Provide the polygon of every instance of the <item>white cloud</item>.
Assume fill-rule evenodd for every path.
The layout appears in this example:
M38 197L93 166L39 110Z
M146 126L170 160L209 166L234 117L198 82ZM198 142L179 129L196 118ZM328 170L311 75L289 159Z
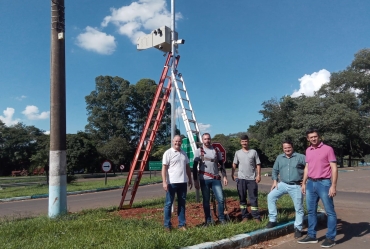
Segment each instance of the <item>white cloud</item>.
M111 15L105 17L101 25L103 27L107 27L111 23L117 27L119 34L127 36L131 40L133 44L137 44L136 43L137 38L145 34L144 30L145 31L151 31L164 25L171 27L171 12L167 10L167 5L166 0L141 0L132 3L128 6L124 6L120 8L111 8ZM175 15L176 21L182 18L182 13L176 13Z
M300 83L300 88L299 90L295 90L291 96L292 97L298 97L302 95L303 94L307 96L313 96L314 92L320 89L320 87L324 84L329 82L330 78L330 72L325 69L323 69L318 72L315 72L310 75L305 74L302 78L299 79Z
M50 135L50 131L45 131L44 134L49 135Z
M178 106L175 111L175 117L176 119L180 118L182 121L182 110L181 106Z
M116 44L114 36L110 35L105 34L107 33L102 32L95 28L88 26L87 26L84 33L82 33L77 36L77 40L76 44L80 47L87 50L106 55L112 54L115 50L116 48Z
M21 120L19 119L14 119L13 121L13 116L15 112L15 110L16 109L7 107L7 109L3 111L4 116L1 116L0 114L0 119L6 126L10 126L16 124Z
M45 119L49 118L50 113L49 111L45 112L39 113L39 111L38 107L31 105L32 106L27 106L25 110L21 113L23 114L30 120L38 120Z
M14 98L17 100L21 101L26 98L28 98L24 95L23 95L19 97Z
M201 133L203 133L210 132L209 128L210 130L211 125L209 124L198 123L199 129Z

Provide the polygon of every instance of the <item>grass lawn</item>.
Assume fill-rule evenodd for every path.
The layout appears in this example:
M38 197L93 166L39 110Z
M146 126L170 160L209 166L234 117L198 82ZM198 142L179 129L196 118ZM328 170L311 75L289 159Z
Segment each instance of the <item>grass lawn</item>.
M149 217L138 219L120 217L116 208L107 208L109 209L87 210L51 219L45 216L18 219L14 218L8 218L0 220L0 240L3 248L94 248L179 248L209 241L213 241L231 237L238 234L254 231L265 226L269 220L265 217L260 225L253 222L241 223L237 222L203 228L199 227L190 228L186 231L179 231L175 230L170 233L165 232L161 223L157 219ZM286 195L278 200L278 206L282 207L279 211L279 221L284 221L294 218L294 208L290 196ZM158 208L163 208L164 199L161 198L137 203L133 207ZM259 197L260 209L267 210L267 193L260 193ZM229 190L227 196L237 198L237 194L236 190ZM191 192L188 196L188 202L195 202L195 194Z
M71 183L67 185L67 192L86 190L96 189L100 188L117 187L123 187L126 181L126 178L115 179L109 178L107 180L107 184L106 186L104 178L98 178L93 180L85 181L78 181ZM39 195L44 194L48 194L48 185L41 184L37 185L26 186L12 187L7 187L0 190L0 199L7 198L25 196ZM141 178L140 184L144 184L156 182L161 181L161 176L154 176L150 177L145 175Z

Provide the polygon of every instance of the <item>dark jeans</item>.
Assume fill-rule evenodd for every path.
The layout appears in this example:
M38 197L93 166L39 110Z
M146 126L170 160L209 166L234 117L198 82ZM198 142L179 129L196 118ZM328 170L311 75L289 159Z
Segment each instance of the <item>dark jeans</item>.
M250 180L240 179L236 179L237 184L237 188L240 202L240 207L242 214L242 218L248 218L251 216L250 215L247 208L247 192L248 190L249 203L250 201L251 209L251 213L254 219L260 219L260 215L258 209L258 185L255 180Z
M205 215L205 222L207 223L211 223L212 221L210 207L210 190L211 188L216 198L218 205L218 213L219 221L225 221L224 210L224 199L221 182L222 181L214 179L210 179L208 180L200 180L200 185L202 193L203 199L203 207Z
M171 209L175 196L175 194L177 194L178 206L177 212L179 224L178 227L182 227L186 225L185 212L186 199L187 191L187 183L175 183L173 184L168 184L167 187L166 197L165 201L164 212L164 226L167 228L171 228L172 224L171 223Z

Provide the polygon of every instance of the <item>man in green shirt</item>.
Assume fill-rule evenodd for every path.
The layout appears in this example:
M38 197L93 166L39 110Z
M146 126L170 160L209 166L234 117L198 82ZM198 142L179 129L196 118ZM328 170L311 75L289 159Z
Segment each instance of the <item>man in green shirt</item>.
M292 141L285 140L282 144L284 153L278 156L275 161L272 172L272 178L273 182L270 193L268 195L269 222L266 227L269 228L276 226L277 222L277 213L276 202L283 194L289 194L293 201L296 213L294 226L295 230L295 238L298 238L302 236L302 226L304 214L303 203L303 195L301 191L301 186L305 165L305 155L294 152Z

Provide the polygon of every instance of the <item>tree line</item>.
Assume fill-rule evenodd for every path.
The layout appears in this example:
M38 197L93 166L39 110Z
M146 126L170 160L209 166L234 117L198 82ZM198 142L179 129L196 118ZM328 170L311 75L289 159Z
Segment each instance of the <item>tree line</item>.
M250 147L258 150L263 166L268 166L272 164L278 154L282 153L281 142L285 139L292 139L296 151L303 153L308 145L305 135L306 130L313 127L319 129L325 142L333 147L342 164L344 156L362 158L370 153L370 49L362 49L356 53L353 61L346 69L331 74L330 81L322 86L313 96L302 95L296 98L284 96L279 99L273 98L262 103L262 119L253 124L245 131L230 135L218 134L214 135L212 142L221 142L227 151L227 166L231 166L232 161L235 151L240 149L239 137L246 132L250 138ZM150 79L142 79L134 84L120 77L100 76L95 79L96 89L85 97L88 121L84 131L80 131L75 134L67 134L67 162L68 172L79 170L92 173L101 171L100 166L105 159L110 159L116 167L121 164L129 166L132 159L152 102L157 85L155 81ZM45 135L43 131L33 126L27 126L21 123L8 127L0 120L0 175L9 175L12 170L26 169L30 171L37 167L43 167L48 164L49 146L49 135ZM158 131L154 147L149 160L160 160L165 150L170 147L170 104L167 104L161 125ZM175 134L180 134L178 129Z

